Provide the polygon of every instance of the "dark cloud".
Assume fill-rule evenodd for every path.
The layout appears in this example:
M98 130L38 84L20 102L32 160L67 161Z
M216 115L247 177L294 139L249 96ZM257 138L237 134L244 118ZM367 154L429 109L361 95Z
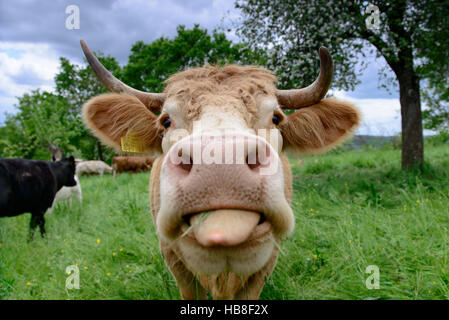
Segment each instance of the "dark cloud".
M156 1L111 1L107 0L95 1L84 0L52 1L45 1L16 0L14 1L1 1L0 6L0 41L47 43L62 56L81 61L82 55L79 44L79 39L85 39L94 50L100 50L115 57L122 63L126 63L131 45L138 40L150 42L162 36L173 37L176 33L176 25L183 24L190 28L196 23L210 30L217 27L224 13L233 7L232 1L191 0L187 1L176 0ZM68 5L77 5L80 10L80 30L66 30L65 23L68 16L65 11Z
M35 72L28 70L23 70L23 67L18 74L15 74L10 77L10 79L17 83L19 83L22 85L28 85L38 87L44 84L51 86L53 81L44 81L41 76L41 75L35 73Z

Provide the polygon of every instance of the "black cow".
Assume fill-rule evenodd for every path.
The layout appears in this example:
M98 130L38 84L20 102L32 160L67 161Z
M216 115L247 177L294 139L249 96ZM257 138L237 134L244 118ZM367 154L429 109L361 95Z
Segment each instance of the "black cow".
M63 186L73 186L77 184L74 178L75 172L75 162L72 156L55 162L21 159L0 159L0 217L7 217L19 215L27 212L31 212L30 229L30 239L32 238L35 228L39 226L41 235L45 236L45 222L44 215L48 208L52 206L53 201L56 194Z

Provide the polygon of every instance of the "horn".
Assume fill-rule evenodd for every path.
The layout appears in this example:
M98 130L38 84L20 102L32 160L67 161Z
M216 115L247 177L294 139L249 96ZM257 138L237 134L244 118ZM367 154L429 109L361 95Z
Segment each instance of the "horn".
M310 85L304 88L288 90L276 90L276 96L279 104L282 109L298 109L306 107L319 102L326 95L332 80L334 68L332 58L327 48L321 46L319 50L320 64L320 73L317 79Z
M160 112L165 99L165 93L150 93L141 91L133 88L125 84L111 74L100 62L92 52L89 48L84 40L80 40L81 47L89 63L96 75L109 91L119 93L126 93L134 96L138 99L151 111L159 113Z

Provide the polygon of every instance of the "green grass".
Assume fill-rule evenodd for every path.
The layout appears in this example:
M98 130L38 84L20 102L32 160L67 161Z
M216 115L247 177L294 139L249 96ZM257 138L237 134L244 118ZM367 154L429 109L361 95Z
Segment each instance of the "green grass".
M449 146L430 147L426 148L427 164L420 174L400 170L400 153L396 150L375 150L332 152L328 155L305 158L302 165L292 158L294 194L292 204L296 217L296 225L294 235L282 243L282 253L273 274L268 280L260 298L268 299L449 299ZM26 239L30 214L0 219L0 299L180 299L178 289L160 254L149 208L148 193L148 173L133 175L122 174L114 180L111 176L97 177L82 177L83 201L82 208L75 200L71 210L64 205L59 205L51 215L47 215L47 236L44 240L36 233L35 239L28 243ZM79 291L65 289L67 265L79 265L81 283ZM380 268L380 290L367 290L365 268L374 264Z

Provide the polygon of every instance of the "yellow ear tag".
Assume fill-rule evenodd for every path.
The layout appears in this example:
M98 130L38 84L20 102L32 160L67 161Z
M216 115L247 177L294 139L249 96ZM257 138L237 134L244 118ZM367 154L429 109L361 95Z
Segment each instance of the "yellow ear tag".
M134 133L130 130L128 130L127 134L123 137L121 137L121 148L123 152L140 153L145 153L145 145L143 141Z

